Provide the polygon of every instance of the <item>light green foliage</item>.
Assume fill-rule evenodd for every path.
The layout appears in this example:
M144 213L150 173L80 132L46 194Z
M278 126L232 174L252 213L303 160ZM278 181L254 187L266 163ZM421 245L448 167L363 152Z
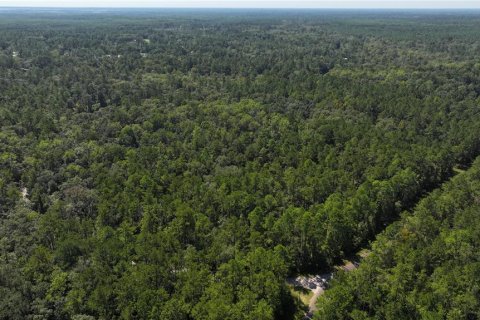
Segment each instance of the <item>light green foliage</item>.
M285 284L285 278L299 272L322 272L359 249L425 194L468 166L480 152L478 35L480 31L477 15L422 13L420 20L403 13L273 12L269 14L141 10L134 12L65 11L58 14L1 10L0 21L0 319L296 319L304 317ZM477 251L476 230L467 223L474 215L461 205L472 201L468 192L460 189L438 197L421 218L414 215L401 227L397 224L388 231L407 242L382 241L372 259L380 259L387 272L375 279L377 270L372 266L363 282L379 284L376 292L358 284L365 304L357 308L353 287L334 289L326 308L339 318L367 319L375 314L364 306L380 305L379 318L409 316L456 319L476 310L475 288L465 286L479 269L471 262ZM428 269L424 264L442 261L446 256L457 262ZM402 297L384 304L378 292L388 297ZM429 247L423 252L412 250L407 244ZM428 283L428 289L421 287L409 291L417 283ZM456 283L448 276L455 272Z
M359 269L349 274L343 274L318 302L320 309L319 319L474 319L480 316L480 303L478 298L480 258L478 251L480 230L479 225L480 201L480 160L476 160L472 168L457 176L420 202L412 213L404 215L401 220L388 227L373 244L373 252L361 265Z

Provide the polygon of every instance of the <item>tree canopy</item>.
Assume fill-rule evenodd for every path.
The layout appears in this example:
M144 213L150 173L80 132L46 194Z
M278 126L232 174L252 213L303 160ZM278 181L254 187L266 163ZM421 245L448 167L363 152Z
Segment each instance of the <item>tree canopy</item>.
M284 282L289 274L324 271L365 245L418 200L471 162L480 152L480 62L480 15L461 12L449 15L436 12L390 12L282 11L267 13L262 11L120 10L67 10L58 12L3 9L0 13L0 304L0 319L297 319L303 317ZM466 223L475 216L474 199L466 188L474 189L474 174L469 174L463 187L433 196L415 210L429 212L438 204L438 216L416 213L387 229L377 245L383 256L375 255L384 270L377 280L391 297L404 297L393 305L383 301L378 312L371 306L384 300L367 285L362 271L334 287L323 310L329 319L347 317L434 317L441 314L454 319L478 316L478 296L473 286L476 226ZM450 272L461 278L454 293L445 291L452 281ZM365 300L352 293L357 277ZM385 239L397 234L406 239L393 243ZM432 283L417 279L433 275Z
M420 202L412 213L405 213L399 221L390 225L372 244L373 251L361 264L357 271L340 274L332 286L318 302L320 310L317 319L478 319L480 315L479 285L480 281L480 258L478 248L480 244L480 215L480 159L477 159L470 170L455 177Z

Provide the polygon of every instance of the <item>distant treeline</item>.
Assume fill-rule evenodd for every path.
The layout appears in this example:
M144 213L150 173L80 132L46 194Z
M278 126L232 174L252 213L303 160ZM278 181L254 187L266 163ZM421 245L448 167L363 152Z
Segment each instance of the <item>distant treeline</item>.
M363 246L422 197L454 174L454 167L468 165L480 152L480 22L480 15L462 13L447 15L429 12L402 13L276 12L180 12L173 13L71 12L31 14L27 12L0 13L0 319L292 319L304 316L286 287L284 278L294 273L323 271ZM424 317L420 311L384 313L372 307L383 300L359 300L352 294L341 306L335 305L338 289L333 289L322 312L327 318L365 316L394 319L394 315ZM441 304L449 295L436 295L445 315L461 304ZM421 269L408 264L411 279L422 276ZM347 277L342 286L349 295L356 286ZM394 293L410 300L409 286ZM392 253L406 245L393 242ZM440 226L432 223L431 232L441 232Z

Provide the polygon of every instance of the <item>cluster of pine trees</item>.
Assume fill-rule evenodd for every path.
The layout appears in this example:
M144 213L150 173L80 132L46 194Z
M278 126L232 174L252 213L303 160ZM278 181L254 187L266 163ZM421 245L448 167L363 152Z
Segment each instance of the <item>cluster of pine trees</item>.
M392 224L373 242L371 255L363 261L359 269L348 274L339 274L332 286L318 302L320 308L319 319L478 319L480 315L480 226L480 159L477 159L470 170L458 175L421 201L412 213L405 213L399 221Z
M480 65L479 16L421 13L421 20L406 14L311 12L205 12L167 11L101 12L67 11L60 13L0 12L0 314L0 319L288 319L303 316L284 283L287 275L325 270L347 255L357 251L426 193L453 175L454 165L468 165L480 150ZM333 288L322 314L374 315L366 304L379 302L378 297L352 303L340 308L341 294ZM452 235L443 232L455 258L471 229ZM392 269L399 263L390 255L410 244L400 242L378 259ZM409 282L422 275L416 265L405 264L411 272ZM444 213L427 229L439 233ZM417 241L415 231L406 225L404 237ZM409 298L410 285L394 293ZM458 297L458 306L471 302L472 296ZM385 304L391 315L407 311ZM427 306L440 304L448 295L440 295ZM468 251L457 259L470 258Z

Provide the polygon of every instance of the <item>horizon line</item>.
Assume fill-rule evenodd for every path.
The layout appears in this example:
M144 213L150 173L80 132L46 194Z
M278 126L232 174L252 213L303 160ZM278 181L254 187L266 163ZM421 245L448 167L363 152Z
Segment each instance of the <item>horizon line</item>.
M104 6L38 6L33 5L23 6L18 6L0 5L0 9L305 9L350 10L428 10L480 10L480 5L476 7L328 7L288 6L277 6L279 7L269 6L262 7L234 6Z

